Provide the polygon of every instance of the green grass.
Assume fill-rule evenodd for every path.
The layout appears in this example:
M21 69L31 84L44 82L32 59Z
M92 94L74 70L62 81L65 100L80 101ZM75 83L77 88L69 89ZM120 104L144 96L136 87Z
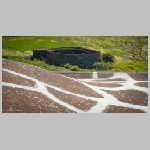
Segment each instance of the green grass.
M126 72L133 71L137 71L135 72L142 71L147 72L148 68L147 62L133 61L116 61L112 66L112 70L115 71L122 71Z
M76 47L76 46L85 48L89 48L95 50L100 51L103 53L108 53L112 54L115 58L116 61L112 64L112 70L105 70L108 71L147 71L148 69L148 63L143 61L144 62L132 61L126 60L124 54L124 47L119 45L120 40L122 39L126 41L130 41L130 38L135 38L133 37L121 37L109 36L111 37L105 36L54 36L7 36L3 36L2 39L2 49L3 49L2 53L3 58L4 58L21 62L30 64L36 66L38 66L45 69L53 71L60 71L66 69L63 67L45 64L44 62L38 61L33 61L30 59L32 55L32 51L35 49L46 49L64 47ZM94 70L86 69L82 69L79 71L92 71Z
M44 49L60 47L65 47L80 46L85 48L89 48L100 51L105 52L111 52L112 54L119 55L119 53L122 51L118 49L114 43L115 42L111 42L112 38L115 38L113 37L106 37L88 36L19 36L11 37L13 36L8 37L4 36L2 39L2 46L3 50L14 51L21 51L19 52L31 51L35 49Z
M54 66L56 65L51 65L47 64L42 61L36 60L31 60L29 56L24 57L18 56L3 56L4 59L7 59L20 62L29 64L35 66L39 67L43 69L45 69L51 71L61 71L65 69L64 67Z

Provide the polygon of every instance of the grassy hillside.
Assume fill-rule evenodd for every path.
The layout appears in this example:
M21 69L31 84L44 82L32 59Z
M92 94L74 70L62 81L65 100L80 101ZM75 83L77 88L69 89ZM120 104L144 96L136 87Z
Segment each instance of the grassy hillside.
M130 36L132 37L126 36L122 37L112 36L106 37L108 36L53 36L3 36L2 39L3 58L19 61L26 63L27 63L45 68L49 70L62 70L65 68L56 66L44 64L43 62L37 61L31 61L30 58L32 55L32 50L37 49L43 49L63 47L70 47L77 46L91 49L95 50L100 51L103 53L108 53L112 54L115 58L115 62L112 65L112 69L108 71L147 71L148 67L147 60L147 56L148 38L146 37L136 37ZM138 49L140 53L139 54L138 58L143 58L142 60L139 60L135 58L131 59L130 60L128 56L134 56L137 52L136 50L134 55L133 50ZM84 69L80 71L88 71ZM140 55L143 55L143 57L140 57Z

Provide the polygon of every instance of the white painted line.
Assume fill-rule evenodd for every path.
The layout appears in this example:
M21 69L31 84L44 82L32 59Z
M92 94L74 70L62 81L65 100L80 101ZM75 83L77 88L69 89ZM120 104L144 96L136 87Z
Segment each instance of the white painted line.
M97 72L93 72L92 74L92 78L95 79L99 78L98 77L98 76Z
M18 88L27 90L32 91L38 92L43 94L47 96L50 100L52 100L57 103L65 107L78 113L80 113L84 112L79 109L60 100L53 95L48 92L46 87L41 83L38 82L38 88L29 87L15 84L11 83L2 82L2 85L5 86L11 87L14 88Z
M6 69L4 69L2 70L12 74L19 76L25 79L28 79L33 81L37 84L37 82L41 82L42 83L46 86L58 91L63 93L72 95L82 98L86 100L91 99L89 100L97 101L100 99L96 97L91 97L80 94L73 93L69 91L63 89L49 84L42 82L34 78L30 77L27 76L19 73L17 73L13 71ZM37 87L37 85L35 85L36 89Z
M121 82L123 81L117 81L124 86L120 87L112 88L105 87L101 87L90 85L87 83L93 81L93 79L88 79L84 80L76 79L62 75L57 74L57 75L62 76L68 79L70 79L79 83L80 83L94 91L103 96L103 98L88 97L84 95L78 94L73 93L54 86L48 84L40 81L34 78L29 77L29 76L18 73L17 72L6 69L3 69L3 71L9 72L9 73L17 75L26 79L28 79L36 82L36 86L34 87L30 87L19 85L18 85L11 83L7 83L3 82L4 87L5 86L9 86L15 88L21 88L27 90L39 92L45 95L49 98L63 106L67 107L67 108L79 113L85 112L67 103L62 101L56 97L52 94L48 92L47 87L53 88L54 89L65 94L69 94L80 97L86 99L84 100L89 99L95 101L97 101L97 105L93 106L89 111L86 112L94 112L96 113L103 112L103 111L107 106L111 105L127 107L135 109L139 109L144 111L147 112L148 110L148 106L132 105L134 104L125 103L120 101L115 97L112 95L102 90L108 90L115 91L131 89L132 91L132 89L140 91L144 91L144 92L148 93L148 88L136 86L137 85L133 85L138 82L133 79L126 73L114 73L113 77L107 78L109 79L122 78L126 80L127 81ZM95 79L96 77L96 75L92 75L94 76Z
M94 106L87 112L102 112L107 106L112 105L127 107L135 109L139 109L145 111L143 112L147 112L148 110L148 106L135 105L119 101L119 100L112 95L107 93L107 92L101 90L99 87L91 85L87 83L83 82L80 80L78 80L78 82L84 84L86 86L99 94L100 94L104 97L102 101L102 99L97 103L98 104ZM131 78L127 73L114 73L114 76L110 78L123 78L127 80L127 83L126 81L124 87L118 87L121 89L129 89L129 87L131 88L130 86L131 86L135 89L139 91L143 91L147 92L148 91L144 90L148 88L144 88L144 89L140 87L132 85L136 82L136 81ZM65 77L68 78L69 78L73 80L77 80L78 79L74 79L70 77ZM109 89L110 91L110 88L104 87L103 88L103 89L107 89L107 90ZM129 86L130 87L126 86L129 85ZM112 87L111 90L113 89Z

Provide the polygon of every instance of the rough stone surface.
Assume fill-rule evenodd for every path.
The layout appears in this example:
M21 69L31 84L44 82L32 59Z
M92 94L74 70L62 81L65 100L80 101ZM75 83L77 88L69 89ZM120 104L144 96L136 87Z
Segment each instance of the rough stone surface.
M148 82L139 82L137 83L134 84L141 87L148 87Z
M92 68L94 63L101 60L101 53L99 52L87 49L84 49L80 47L68 47L64 48L55 49L47 50L35 50L33 51L33 55L32 59L36 59L45 61L47 63L60 66L63 66L68 63L72 65L76 65L82 68Z
M148 79L148 74L146 73L128 73L134 80L141 81L147 81Z
M147 106L148 104L148 96L145 92L133 90L126 90L114 91L104 90L108 93L114 96L120 101L136 105Z
M109 105L111 106L107 106L107 108L102 112L109 113L144 113L144 111L137 109L128 108L128 107L117 106Z
M2 97L3 99L2 103L3 107L3 113L39 113L54 113L67 112L65 113L72 112L73 114L73 111L65 107L60 105L61 104L56 103L45 96L44 95L37 92L32 92L21 89L8 87L3 87L3 93Z
M65 75L54 72L47 71L33 66L13 61L5 60L4 58L3 62L2 93L2 113L34 113L49 113L53 112L56 113L100 113L104 112L121 113L133 113L148 112L148 99L147 76L140 73L135 73L134 77L139 78L141 77L141 79L135 80L126 73L113 73L112 77L108 77L106 73L107 79L102 73L101 78L97 78L93 77L94 71L91 79L91 74L84 73L80 73L76 76L71 74L66 76Z

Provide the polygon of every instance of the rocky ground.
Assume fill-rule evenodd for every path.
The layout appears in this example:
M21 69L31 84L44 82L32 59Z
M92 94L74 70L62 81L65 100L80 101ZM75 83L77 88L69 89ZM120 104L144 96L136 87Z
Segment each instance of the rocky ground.
M3 60L2 85L2 109L3 113L68 113L99 113L103 112L108 113L140 113L148 111L148 77L147 73L97 73L96 77L91 73L57 73L48 71L35 67L29 65L7 60Z

